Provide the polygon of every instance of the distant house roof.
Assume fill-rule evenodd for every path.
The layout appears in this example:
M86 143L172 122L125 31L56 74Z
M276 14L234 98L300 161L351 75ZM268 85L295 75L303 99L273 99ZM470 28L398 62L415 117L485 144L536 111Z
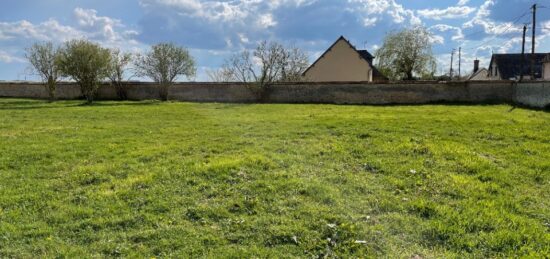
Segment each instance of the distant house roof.
M505 80L510 79L514 79L520 77L521 73L522 59L522 54L493 54L489 67L489 71L491 71L493 67L493 64L497 64L498 71L500 78ZM535 79L542 78L542 65L544 58L548 55L545 53L535 53L535 64L534 69L535 75ZM525 54L525 59L523 65L523 75L531 75L531 54Z
M360 56L371 63L374 58L374 56L366 50L356 50L360 55Z
M388 80L388 78L381 73L374 65L373 63L373 59L375 58L371 53L366 50L357 50L344 36L340 36L323 54L304 71L302 75L305 75L311 68L315 66L315 64L319 62L326 54L328 52L341 40L343 40L354 50L358 53L361 58L368 62L371 67L373 70L373 80Z
M475 78L476 76L485 74L485 78L487 76L488 72L488 70L486 68L482 68L480 69L476 72L470 75L467 80L471 80Z

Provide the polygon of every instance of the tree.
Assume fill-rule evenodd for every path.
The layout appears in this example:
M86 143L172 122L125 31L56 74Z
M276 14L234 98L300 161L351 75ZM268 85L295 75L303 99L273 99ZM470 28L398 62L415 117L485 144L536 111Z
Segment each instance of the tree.
M120 100L128 100L127 91L127 85L123 82L125 69L131 61L132 57L131 53L123 53L118 49L114 49L110 50L110 56L110 69L108 77L110 80L116 91L117 95Z
M134 63L138 76L145 76L150 78L159 84L159 93L161 100L165 101L168 100L168 93L170 87L178 77L183 75L189 78L194 76L196 72L195 62L193 58L185 48L177 46L171 43L161 43L152 47L152 50L144 55L139 56Z
M207 70L206 73L211 82L230 82L234 80L233 77L233 75L227 70L222 69L219 69L215 70Z
M307 55L301 49L293 47L286 47L279 43L263 41L256 48L252 53L246 50L236 54L227 59L216 75L222 75L224 79L230 79L226 81L232 81L250 83L263 99L268 91L270 86L276 82L296 82L302 80L302 74L307 68L309 64Z
M436 63L432 52L431 35L424 27L417 26L413 28L389 33L385 38L382 47L376 51L378 66L382 72L392 80L399 80L404 79L409 80L413 80L415 75L421 76L434 75L436 68Z
M55 100L55 93L57 84L60 77L59 68L55 61L57 56L59 52L59 48L55 47L51 42L47 42L43 43L37 43L33 44L30 48L26 49L26 57L30 63L34 72L40 76L45 85L46 90L48 94L50 102L51 101Z
M81 89L82 93L85 97L88 103L92 103L96 92L101 82L110 75L111 54L109 50L87 40L72 40L65 43L65 46L61 50L56 61L59 68L63 75L70 77L77 82Z

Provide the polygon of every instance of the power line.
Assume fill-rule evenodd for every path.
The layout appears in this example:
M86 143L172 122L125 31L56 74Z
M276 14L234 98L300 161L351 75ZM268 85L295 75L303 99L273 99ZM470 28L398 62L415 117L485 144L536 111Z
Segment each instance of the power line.
M530 10L527 11L514 19L512 23L516 23L521 19L525 17L526 15L530 13ZM483 33L487 32L485 30L482 30L478 31L464 35L463 34L464 38L474 35L482 33Z
M494 34L490 39L484 41L480 44L475 46L475 47L466 48L465 50L469 50L476 49L493 41L498 37L507 33L516 23L527 15L531 12L530 8L529 10L525 12L521 15L517 17L505 28L503 32L498 34Z

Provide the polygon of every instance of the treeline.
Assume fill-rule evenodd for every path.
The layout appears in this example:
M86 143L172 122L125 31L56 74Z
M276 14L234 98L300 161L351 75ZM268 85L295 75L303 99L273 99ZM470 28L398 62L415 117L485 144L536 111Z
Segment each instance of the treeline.
M108 49L87 40L71 40L56 48L51 42L41 43L36 43L26 51L26 57L29 61L35 73L39 75L43 81L51 101L55 100L55 92L57 83L64 78L74 80L80 87L82 93L88 103L92 103L100 84L108 79L115 88L118 96L122 100L127 99L127 93L123 82L127 68L133 62L134 75L150 78L159 84L159 97L163 100L167 100L168 89L179 76L192 77L196 72L196 67L194 59L185 48L168 43L155 44L147 53L134 55L128 53L124 53L117 49Z
M26 56L32 66L34 72L41 77L46 87L50 100L55 100L56 83L63 78L74 80L80 87L88 103L92 102L101 82L109 80L122 101L127 99L127 90L124 81L126 72L131 70L134 76L149 78L159 84L159 99L167 100L170 86L181 76L192 78L196 73L196 62L186 48L170 43L161 43L153 46L146 53L140 54L124 53L117 49L108 49L87 40L71 40L56 48L51 42L37 43L27 49ZM305 52L296 47L283 45L279 43L263 41L253 51L245 50L230 56L218 70L206 71L211 80L217 82L245 82L262 98L268 93L272 84L276 82L295 82L303 80L302 75L309 65L309 59ZM376 52L378 69L391 80L412 80L419 79L431 80L435 79L436 61L432 52L433 35L424 27L417 26L387 34L383 44Z
M86 99L87 103L92 103L100 84L108 80L115 89L120 100L128 99L125 81L128 71L134 76L150 78L159 85L159 98L165 102L168 98L168 93L170 88L179 77L184 76L191 79L196 73L196 63L194 59L186 48L170 43L162 43L152 46L148 52L141 54L124 53L117 49L109 49L88 40L71 40L56 48L52 42L36 43L26 50L26 56L34 72L41 77L49 96L50 101L55 100L56 84L63 79L74 80L80 87L82 94ZM301 75L308 66L308 56L301 50L294 47L286 47L281 44L274 42L269 43L265 41L260 43L253 52L247 50L234 54L226 60L223 66L215 71L207 71L211 80L221 82L247 82L261 96L273 82L301 81Z

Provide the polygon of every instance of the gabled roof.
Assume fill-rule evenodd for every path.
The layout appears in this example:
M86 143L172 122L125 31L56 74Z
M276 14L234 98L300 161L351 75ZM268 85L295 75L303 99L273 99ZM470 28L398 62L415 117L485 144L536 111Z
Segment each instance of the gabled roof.
M468 78L468 80L470 80L478 75L482 73L488 73L488 70L486 68L482 68L480 69L476 72L471 74Z
M374 58L374 56L366 50L356 50L362 58L368 61L369 61L370 64Z
M500 78L506 80L520 77L521 74L526 75L531 75L531 62L532 54L525 54L525 57L523 65L523 71L521 71L522 61L522 54L493 54L489 67L490 72L496 62L497 67ZM534 69L535 75L535 79L542 78L542 67L543 59L548 55L545 53L535 53L535 64Z
M303 72L303 76L323 58L338 42L342 40L348 44L353 50L357 52L360 57L369 63L369 64L373 70L373 79L376 78L381 78L387 80L387 79L381 72L376 69L372 62L375 57L370 53L366 50L357 50L344 36L340 36L319 58L314 62Z

